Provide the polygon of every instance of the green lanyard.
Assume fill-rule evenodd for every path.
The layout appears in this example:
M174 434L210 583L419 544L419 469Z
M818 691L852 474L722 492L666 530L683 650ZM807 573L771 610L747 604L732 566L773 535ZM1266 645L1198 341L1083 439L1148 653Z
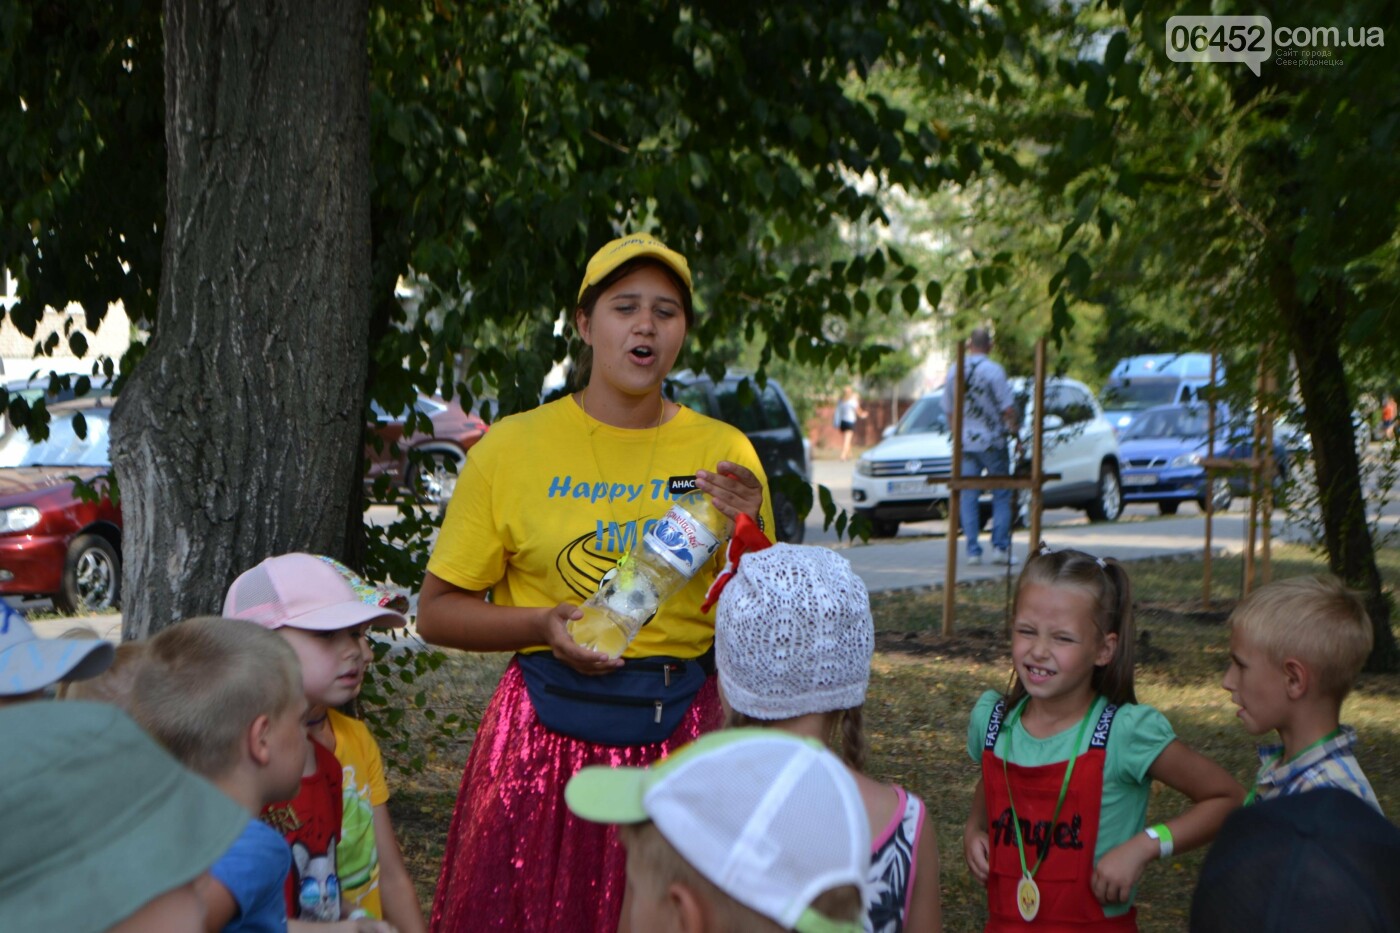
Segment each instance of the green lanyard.
M1295 761L1310 751L1336 738L1341 732L1340 727L1311 743L1288 760ZM1254 787L1250 791L1243 802L1243 806L1250 806L1256 798L1259 788L1257 781ZM1281 749L1275 757L1268 762L1264 767L1272 767L1283 754Z
M1027 867L1023 838L1011 793L1011 785L1006 764L1011 752L1012 729L1029 698L1015 707L1008 716L1004 727L1006 734L1006 754L1002 759L1004 777L1007 783L1007 791L1023 877L1033 879L1049 850L1043 850L1034 867ZM1095 703L1091 702L1079 727L1065 771L1058 799L1050 824L1052 833L1064 802L1083 738L1093 714Z

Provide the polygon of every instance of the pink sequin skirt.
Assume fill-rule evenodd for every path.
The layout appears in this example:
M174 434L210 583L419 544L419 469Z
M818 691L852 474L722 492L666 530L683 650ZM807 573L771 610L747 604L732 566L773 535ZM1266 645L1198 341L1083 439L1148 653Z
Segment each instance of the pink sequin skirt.
M485 713L468 760L453 816L431 918L432 933L487 930L574 933L612 933L617 929L625 884L625 855L613 827L580 820L568 811L562 794L567 781L584 765L646 765L721 723L716 677L710 676L675 732L664 742L628 747L597 746L552 732L539 724L516 661L510 662Z

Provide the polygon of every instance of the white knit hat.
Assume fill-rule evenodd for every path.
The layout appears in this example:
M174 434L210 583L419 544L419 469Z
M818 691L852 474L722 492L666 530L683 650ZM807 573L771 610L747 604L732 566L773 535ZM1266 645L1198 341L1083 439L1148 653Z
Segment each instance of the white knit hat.
M874 629L867 590L847 560L826 547L780 544L743 555L733 576L719 597L716 613L716 663L724 696L734 711L768 721L856 707L864 703L874 645Z

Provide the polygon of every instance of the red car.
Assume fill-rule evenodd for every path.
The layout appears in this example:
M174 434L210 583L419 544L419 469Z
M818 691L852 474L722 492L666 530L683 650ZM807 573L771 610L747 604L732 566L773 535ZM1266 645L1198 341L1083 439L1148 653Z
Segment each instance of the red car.
M109 440L110 399L88 399L52 405L48 438L34 442L25 431L10 429L0 439L0 596L51 597L56 609L69 613L106 610L118 606L120 593L122 520L119 507L104 494L89 502L76 494L72 477L78 476L100 491L105 485L101 478L110 471ZM86 422L86 436L79 439L73 423L79 411Z
M404 437L408 412L392 416L376 403L371 406L377 421L371 426L375 438L366 447L367 483L387 474L399 486L417 495L422 502L444 504L450 498L459 469L465 461L468 450L486 433L487 425L477 414L465 411L457 400L448 401L436 396L419 395L415 402L415 410L431 419L432 433L419 431Z

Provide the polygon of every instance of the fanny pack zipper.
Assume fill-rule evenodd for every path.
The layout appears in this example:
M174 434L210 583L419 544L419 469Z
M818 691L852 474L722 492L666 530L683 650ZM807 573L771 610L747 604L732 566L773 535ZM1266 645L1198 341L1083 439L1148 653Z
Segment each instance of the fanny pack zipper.
M641 708L649 706L654 707L654 722L661 723L664 705L661 699L650 700L643 698L630 698L588 693L554 685L545 685L544 692L571 699L600 704Z

